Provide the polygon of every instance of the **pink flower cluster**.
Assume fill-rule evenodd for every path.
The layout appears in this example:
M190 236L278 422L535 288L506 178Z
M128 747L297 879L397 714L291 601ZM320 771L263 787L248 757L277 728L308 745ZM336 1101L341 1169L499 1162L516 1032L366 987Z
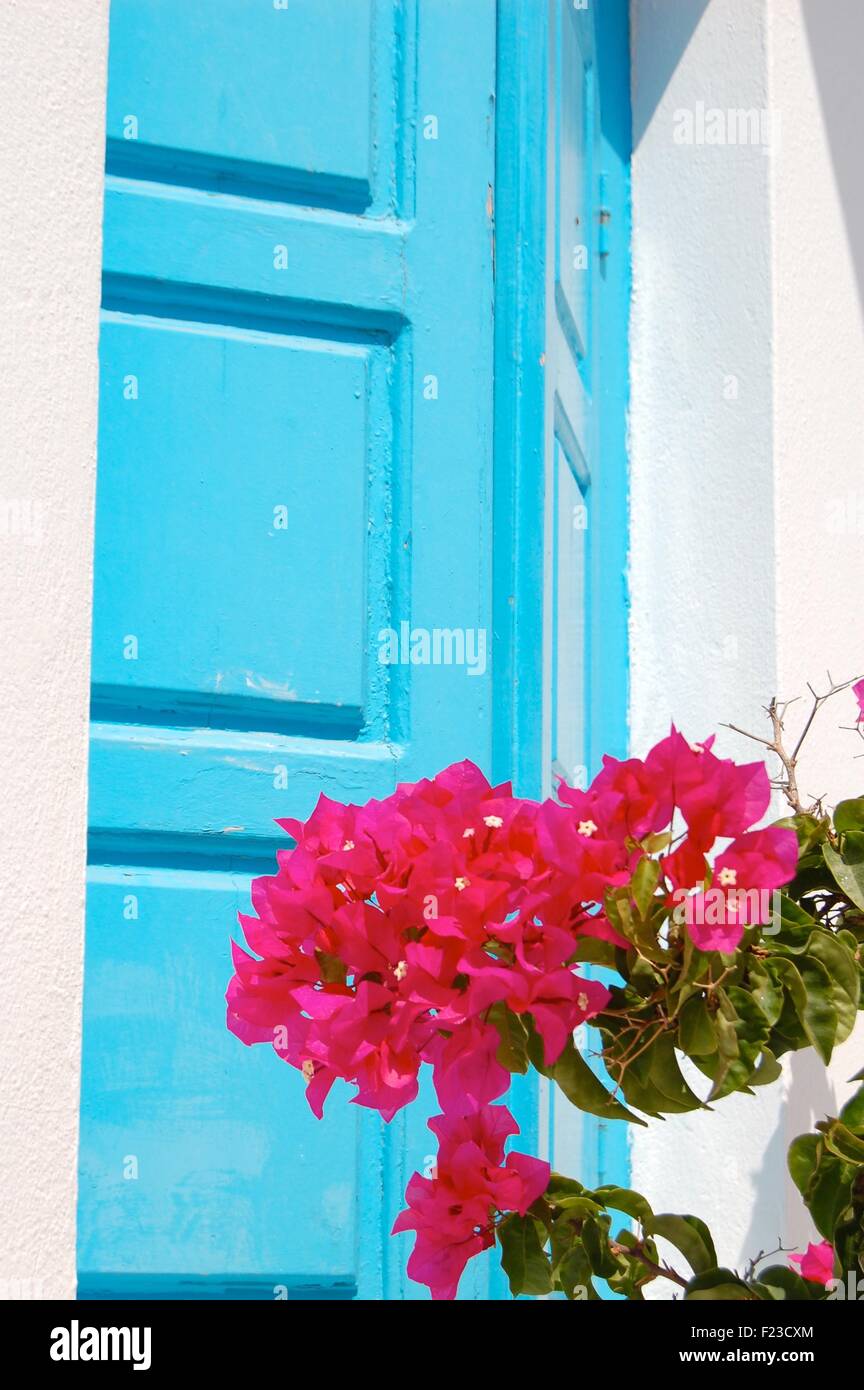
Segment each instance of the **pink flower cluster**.
M714 738L692 745L673 727L670 735L655 746L644 760L603 758L603 767L587 792L559 786L560 807L549 803L544 807L547 835L542 846L556 864L579 863L585 887L602 902L603 888L628 882L645 850L632 844L664 833L674 837L660 859L661 881L670 890L669 906L690 895L685 920L694 943L702 950L735 951L747 925L765 924L771 919L765 896L793 878L799 853L795 831L780 827L752 830L768 809L772 790L764 763L739 765L712 753ZM719 840L727 841L710 867L707 858ZM712 882L710 909L705 906L708 878Z
M393 1227L394 1233L413 1229L418 1235L406 1268L410 1277L429 1286L434 1299L452 1299L467 1261L495 1243L495 1214L514 1211L524 1215L549 1184L550 1164L515 1151L504 1156L505 1140L519 1130L513 1118L504 1106L484 1106L469 1114L454 1117L438 1116L428 1122L439 1141L438 1165L432 1179L413 1174L406 1191L407 1209L400 1214Z
M577 1025L601 1011L609 997L606 987L581 977L569 964L578 933L610 934L608 923L584 910L581 875L590 878L589 898L599 894L611 864L592 870L579 859L570 868L547 861L542 849L548 808L514 798L509 786L493 788L474 765L466 761L416 785L401 786L391 797L359 807L339 805L322 796L308 822L279 822L295 837L297 848L279 853L279 873L255 881L251 894L258 917L240 916L248 944L261 960L234 946L235 975L228 989L228 1026L246 1043L266 1041L308 1077L307 1099L317 1115L336 1077L357 1085L356 1102L377 1109L387 1119L417 1096L420 1062L430 1062L441 1107L450 1114L489 1103L507 1090L510 1075L496 1057L501 1037L489 1020L489 1008L502 1001L517 1013L531 1013L552 1064ZM621 850L620 882L626 881L631 854Z
M763 764L740 766L712 754L712 740L693 746L674 730L643 759L607 759L588 791L559 786L560 804L515 798L508 783L494 788L470 761L454 765L431 780L401 786L385 800L347 807L322 796L308 821L280 820L297 845L278 854L278 873L254 881L251 897L257 916L240 916L251 953L234 945L235 974L228 988L228 1027L247 1043L266 1042L306 1076L308 1102L318 1116L337 1077L357 1086L356 1103L377 1109L387 1120L417 1096L419 1066L428 1062L444 1116L434 1123L443 1145L437 1178L412 1180L400 1228L419 1233L411 1266L442 1296L450 1296L466 1259L490 1242L494 1213L531 1205L543 1166L516 1154L503 1161L503 1138L514 1126L507 1110L489 1106L508 1089L509 1073L499 1058L501 1037L494 1021L505 1008L530 1018L543 1043L545 1063L554 1064L578 1025L602 1012L610 996L605 986L581 976L573 963L579 937L592 936L627 945L603 911L607 889L624 888L651 847L645 838L685 827L660 858L662 892L702 890L712 874L706 859L717 839L730 840L714 863L713 875L725 889L770 889L792 878L798 853L795 833L785 829L749 830L767 810L771 790ZM753 914L732 911L721 927L687 928L703 949L734 949Z

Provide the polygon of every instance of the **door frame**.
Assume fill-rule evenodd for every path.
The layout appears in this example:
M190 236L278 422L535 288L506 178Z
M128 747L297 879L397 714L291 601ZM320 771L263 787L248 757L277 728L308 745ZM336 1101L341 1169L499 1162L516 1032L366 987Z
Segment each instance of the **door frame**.
M498 41L496 93L493 645L493 686L496 714L493 736L493 780L512 777L516 793L536 798L549 794L546 751L549 745L547 548L546 534L545 392L548 140L551 94L549 86L549 17L554 0L538 14L537 0L498 0ZM594 776L604 752L622 758L628 753L629 655L627 556L629 547L627 422L629 383L631 107L628 0L602 0L594 8L597 69L604 102L601 142L610 245L604 272L604 307L599 334L599 390L597 404L604 478L592 497L588 614L592 663L587 676L590 723L587 733L588 773ZM579 1177L587 1183L627 1182L629 1167L627 1126L583 1116L578 1126ZM538 1095L516 1076L509 1100L526 1145L556 1160L555 1108L546 1082Z

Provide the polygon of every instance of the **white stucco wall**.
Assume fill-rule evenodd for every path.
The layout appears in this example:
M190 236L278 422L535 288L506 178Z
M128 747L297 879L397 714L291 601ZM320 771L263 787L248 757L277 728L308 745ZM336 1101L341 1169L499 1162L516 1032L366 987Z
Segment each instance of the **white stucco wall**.
M808 678L819 689L827 688L826 669L838 680L864 673L864 622L859 595L864 546L864 196L861 180L861 131L864 126L864 86L860 79L864 46L864 6L856 0L783 0L770 8L769 76L770 100L781 113L784 135L771 167L774 282L774 417L777 506L775 510L779 684L785 693L804 692ZM822 711L802 756L802 793L835 801L864 787L864 744L839 726L854 723L852 696L843 696Z
M632 329L632 747L643 752L674 720L697 738L726 721L760 732L768 698L806 693L806 680L824 684L826 667L837 680L864 671L864 644L856 618L855 562L864 544L864 485L861 480L864 352L859 276L864 277L863 207L853 174L864 99L853 69L864 35L864 11L853 0L632 0L634 128L634 295ZM752 1097L728 1097L711 1113L672 1119L632 1138L633 1181L659 1208L694 1211L718 1228L721 1259L731 1264L809 1235L808 1220L784 1172L788 1141L835 1105L836 1096L814 1056L795 1057L783 1082ZM833 801L864 784L854 736L835 727L854 718L850 696L823 710L802 769L802 791ZM766 112L755 144L678 144L687 111L707 133L710 109ZM720 728L719 750L741 759L759 755L756 746ZM864 1059L854 1040L839 1054L831 1079L849 1075ZM861 532L841 520L846 497ZM726 134L743 129L736 116L726 118ZM820 47L821 90L811 52Z
M864 42L864 6L857 0L784 0L769 6L769 87L771 104L779 111L784 134L771 166L772 210L775 486L778 687L784 695L805 692L808 679L818 691L829 688L827 671L837 682L864 673L864 623L859 588L864 559L864 194L861 183L861 132L864 127L864 91L860 71ZM864 790L864 744L850 730L855 715L854 697L843 693L821 710L802 752L800 778L803 797L825 796L827 805ZM788 1139L807 1129L828 1110L832 1114L853 1089L848 1079L864 1065L864 1029L860 1022L854 1037L834 1055L828 1083L813 1056L793 1060L785 1119ZM791 1227L801 1210L793 1192L788 1194ZM802 699L798 726L809 705Z
M632 334L632 743L641 752L675 720L697 737L728 720L756 728L767 696L795 694L829 667L835 678L864 672L857 583L864 544L864 329L864 198L857 187L864 92L855 68L864 46L864 6L853 0L633 0L634 112L634 300ZM0 897L8 985L2 1015L0 1293L63 1298L74 1293L74 1219L82 968L88 675L107 0L3 0L0 17L5 78L0 93L0 216L5 269L0 284L0 594L2 808ZM633 1182L661 1207L716 1217L727 1262L806 1234L799 1204L783 1178L787 1141L833 1103L864 1049L846 1045L827 1082L811 1056L794 1058L785 1087L722 1102L713 1114L669 1120L633 1140ZM852 736L836 727L852 720L849 705L823 711L802 772L803 790L835 800L864 783ZM779 110L779 146L676 144L676 113L691 111L697 136L700 108ZM722 751L745 757L749 745L721 730Z
M0 1017L3 1103L0 1107L0 1297L71 1297L74 1293L74 1232L82 971L92 526L97 406L97 356L107 0L6 0L0 7L0 39L4 76L0 89L0 243L3 247L0 281L0 648L5 662L0 690L0 841L3 863L0 887L5 989Z

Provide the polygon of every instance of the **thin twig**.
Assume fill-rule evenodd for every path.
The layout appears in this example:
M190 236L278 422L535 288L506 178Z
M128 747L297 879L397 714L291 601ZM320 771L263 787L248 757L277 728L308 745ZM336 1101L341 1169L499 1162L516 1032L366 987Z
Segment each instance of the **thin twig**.
M770 1258L774 1255L788 1253L796 1247L784 1247L781 1240L778 1236L778 1246L774 1250L767 1252L761 1251L749 1262L744 1276L745 1282L749 1282L754 1277L757 1266L764 1260Z
M797 768L799 755L820 708L835 695L844 691L862 678L857 677L838 683L834 682L828 671L829 690L820 695L808 681L808 686L813 702L801 733L792 750L788 751L784 740L786 712L794 700L780 702L775 695L765 710L771 722L773 738L769 739L731 724L723 725L736 733L761 744L777 757L781 764L783 775L773 780L772 785L781 790L794 813L803 815L805 808L801 802L797 778ZM806 808L812 813L818 813L821 809L822 796Z

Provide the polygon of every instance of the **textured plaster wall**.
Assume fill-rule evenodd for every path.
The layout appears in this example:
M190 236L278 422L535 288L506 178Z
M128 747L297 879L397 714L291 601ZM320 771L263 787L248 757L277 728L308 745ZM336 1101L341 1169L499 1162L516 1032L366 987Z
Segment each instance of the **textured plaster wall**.
M634 298L632 336L632 742L636 751L664 732L672 716L698 737L724 719L756 727L763 697L794 694L826 667L837 677L864 672L859 594L864 542L864 331L864 197L859 193L857 135L864 124L864 91L854 67L864 47L864 8L854 0L633 0L634 114ZM0 1294L51 1297L74 1293L74 1217L82 971L88 671L107 0L1 0L0 45L5 57L0 99L0 238L5 249L0 289L0 754L3 770L0 893L7 981L2 1018L0 1141ZM729 1260L807 1231L782 1172L787 1140L826 1107L864 1056L854 1040L842 1050L829 1083L803 1054L794 1060L785 1089L728 1099L711 1115L670 1120L633 1141L633 1180L659 1206L725 1215L721 1257ZM768 148L675 143L676 114L699 105L780 110L780 139ZM802 776L805 791L835 799L861 785L851 757L848 708L824 711ZM741 756L747 746L723 732L722 750Z
M0 1297L71 1297L74 1293L74 1235L83 930L92 522L96 448L98 320L107 0L4 0L0 7L0 51L4 55L0 102L0 243L3 247L0 295L0 764L3 773L0 803L0 895L5 985L0 1016L0 1193Z
M860 73L864 42L864 6L857 0L784 0L770 6L769 51L770 100L779 113L784 136L772 163L772 233L774 276L774 432L775 436L778 688L784 697L805 693L808 680L820 691L828 688L827 670L837 682L864 673L864 617L860 595L864 558L864 193L861 181L861 132L864 127L864 89ZM803 749L800 774L802 797L824 796L827 805L864 789L864 746L848 728L854 721L854 698L845 693L823 708ZM798 1056L792 1063L786 1122L788 1138L811 1127L813 1120L836 1111L853 1088L847 1080L864 1065L864 1030L861 1026L834 1057L828 1083L812 1057ZM805 698L789 715L799 728L809 708ZM789 1194L790 1227L800 1215L794 1192Z
M760 0L635 0L632 9L634 128L633 192L634 204L631 418L632 747L642 753L675 722L692 738L702 738L725 720L758 729L761 705L776 685L771 306L770 157L761 146L699 143L699 109L764 109L768 105L766 7ZM741 1249L773 1248L783 1217L783 1189L776 1177L776 1137L783 1097L777 1089L725 1099L714 1112L671 1118L632 1138L633 1183L661 1210L688 1210L710 1218L722 1202L727 1213L720 1257L736 1263ZM719 729L719 750L734 757L754 754L738 737ZM674 133L686 131L684 111L693 117L693 144L677 143Z
M634 296L632 330L632 745L640 752L667 727L670 716L698 737L727 720L759 732L762 704L774 693L785 699L825 683L826 666L837 680L864 671L864 648L856 581L864 548L864 340L861 309L864 278L864 196L860 195L858 134L864 122L864 90L854 69L864 47L864 7L851 0L632 0L634 126ZM722 1228L719 1256L734 1265L760 1250L808 1237L812 1230L784 1170L787 1142L835 1105L841 1084L864 1059L854 1038L839 1053L830 1078L810 1054L794 1057L782 1083L752 1097L728 1097L710 1114L671 1119L632 1139L633 1182L662 1207L696 1212ZM864 783L855 737L836 728L853 721L852 701L823 709L802 770L802 793L834 801ZM676 144L682 110L697 114L701 110L766 112L757 140L747 144ZM720 729L719 750L740 758L756 754L756 746Z

